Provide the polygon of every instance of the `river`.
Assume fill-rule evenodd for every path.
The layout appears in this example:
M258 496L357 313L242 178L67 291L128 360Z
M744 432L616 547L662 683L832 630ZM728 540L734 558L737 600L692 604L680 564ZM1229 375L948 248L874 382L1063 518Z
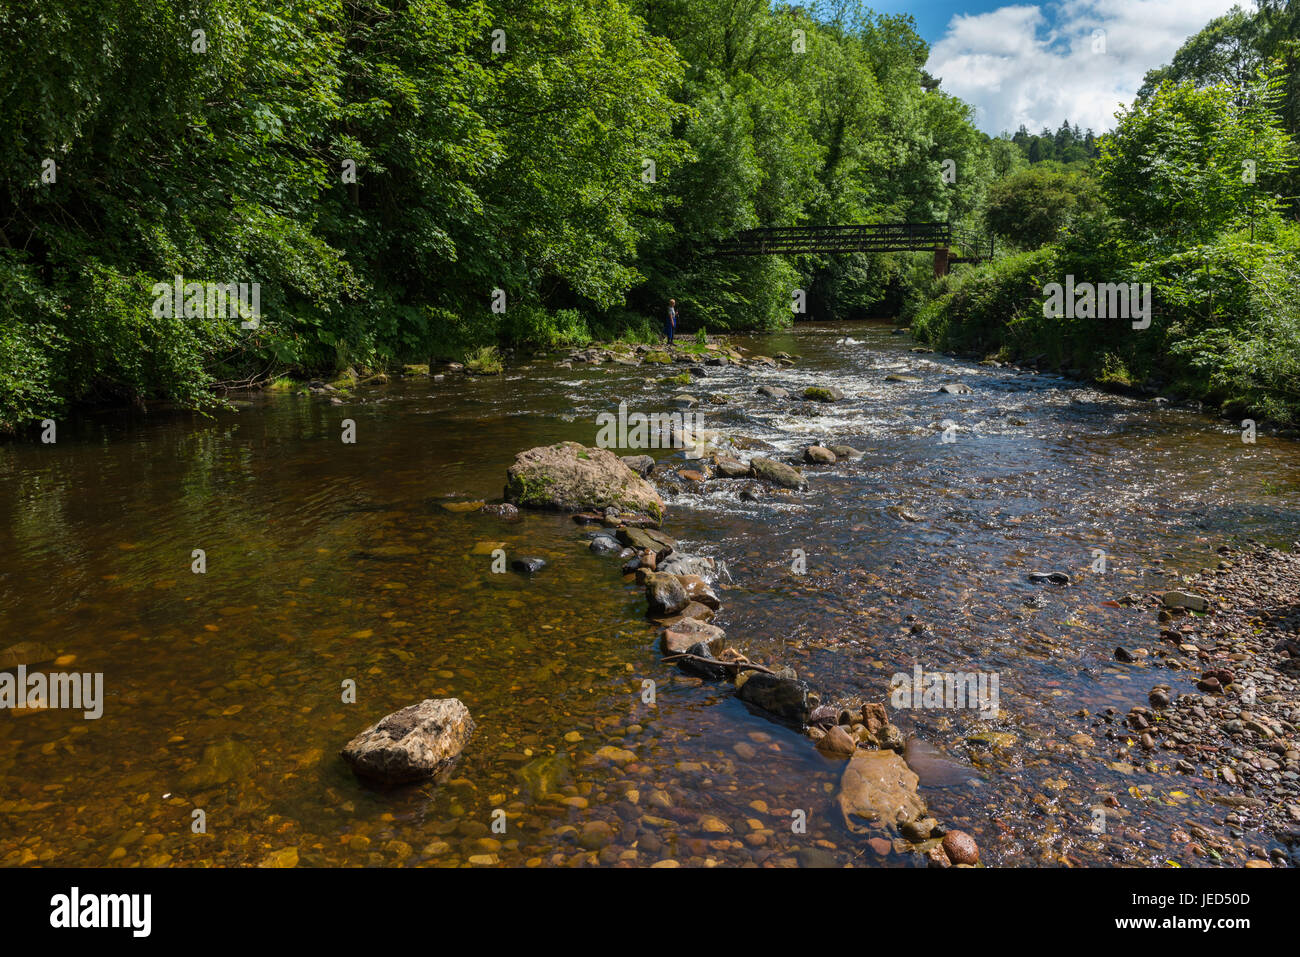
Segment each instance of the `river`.
M610 863L906 865L906 856L879 857L844 827L834 800L842 763L822 757L802 735L751 712L724 686L687 679L662 662L641 592L566 514L527 513L517 525L444 506L499 498L515 452L565 439L594 445L598 415L617 406L660 412L678 390L700 397L705 425L750 448L793 454L813 440L854 445L861 460L807 469L809 491L740 496L746 482L715 482L667 496L666 533L725 564L718 623L752 660L792 665L827 700L887 701L894 673L961 671L998 676L999 716L954 709L898 709L891 720L971 770L971 783L921 789L935 818L974 835L990 865L1206 863L1170 848L1169 832L1190 820L1222 830L1222 812L1201 795L1213 786L1156 763L1135 766L1083 716L1142 703L1157 681L1188 691L1198 676L1147 661L1117 663L1114 647L1148 645L1159 632L1151 610L1113 605L1124 593L1154 591L1216 561L1214 546L1247 538L1284 545L1300 537L1300 446L1262 433L1249 445L1232 424L1190 411L1107 394L1068 379L910 351L916 343L882 325L845 322L732 341L756 353L799 355L790 369L717 368L683 388L658 381L686 367L556 366L557 356L519 361L497 377L399 380L360 389L340 407L306 394L260 393L210 417L172 412L98 414L61 424L57 443L13 442L0 448L2 643L43 642L72 670L104 673L103 717L52 709L0 715L0 862L75 865L571 865ZM462 698L479 730L447 781L390 792L358 784L337 752L360 729L405 704L442 695ZM754 391L757 386L837 385L847 397L804 416ZM490 550L547 559L537 575L492 574ZM1110 795L1123 808L1099 834L1091 810ZM1029 582L1032 571L1069 573L1069 587ZM971 386L968 396L936 392L945 381ZM355 421L356 443L340 441L343 418ZM206 574L191 571L194 549L205 551ZM595 755L607 746L632 754L613 761Z

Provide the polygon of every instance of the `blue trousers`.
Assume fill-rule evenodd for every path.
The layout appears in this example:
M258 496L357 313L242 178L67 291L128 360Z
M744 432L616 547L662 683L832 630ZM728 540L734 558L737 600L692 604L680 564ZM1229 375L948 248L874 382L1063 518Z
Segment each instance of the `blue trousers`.
M669 344L672 344L674 339L675 325L671 319L665 319L664 334Z

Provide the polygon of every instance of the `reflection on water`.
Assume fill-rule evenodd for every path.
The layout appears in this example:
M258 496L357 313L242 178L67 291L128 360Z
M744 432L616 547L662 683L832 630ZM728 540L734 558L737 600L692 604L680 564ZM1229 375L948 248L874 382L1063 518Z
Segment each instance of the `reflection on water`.
M1202 566L1212 546L1239 536L1289 543L1299 532L1300 453L1265 434L1252 446L1219 420L1095 392L1068 381L915 353L885 328L812 326L739 344L803 357L793 369L714 368L685 388L660 381L685 367L557 366L537 359L494 379L407 380L363 390L340 408L306 396L258 396L210 419L188 415L104 416L61 428L58 445L12 444L0 449L4 645L37 640L105 679L105 716L94 722L58 710L0 714L0 862L76 864L489 864L680 863L877 864L876 856L838 822L833 800L839 770L794 733L752 714L721 688L674 676L659 660L640 594L566 516L529 514L517 525L443 508L444 502L498 498L515 451L567 438L593 445L597 415L626 400L634 411L665 411L680 390L699 397L706 425L744 447L793 452L814 439L861 448L862 460L814 469L808 494L769 492L750 502L720 483L669 496L668 531L692 549L726 560L721 623L732 642L756 660L790 663L829 699L884 700L895 672L960 670L999 674L1001 715L991 723L968 711L898 711L895 721L978 774L974 783L925 790L935 817L974 833L990 863L1160 863L1171 827L1217 818L1180 776L1116 770L1104 742L1085 757L1057 746L1084 726L1075 712L1137 704L1156 681L1191 687L1180 672L1115 664L1109 655L1121 636L1138 645L1158 629L1149 612L1101 604ZM384 714L427 696L463 698L480 729L448 782L387 793L358 785L336 754L354 733ZM1091 834L1089 807L1140 785L1148 796L1112 835ZM793 390L833 383L846 400L808 408L754 394L764 382ZM491 548L548 560L535 578L489 574ZM1029 584L1028 571L1066 571L1071 588ZM340 442L342 419L356 420L356 445ZM808 813L807 834L790 832L794 809ZM968 396L935 392L951 380L972 386ZM206 551L207 574L190 572L193 549ZM991 748L966 738L991 731L1005 735ZM641 702L645 678L658 682L654 706ZM793 550L806 553L807 575L791 573ZM193 810L204 810L207 833L193 834ZM490 828L496 808L510 821L503 835ZM341 702L347 680L357 682L357 704ZM1090 570L1103 549L1107 573Z

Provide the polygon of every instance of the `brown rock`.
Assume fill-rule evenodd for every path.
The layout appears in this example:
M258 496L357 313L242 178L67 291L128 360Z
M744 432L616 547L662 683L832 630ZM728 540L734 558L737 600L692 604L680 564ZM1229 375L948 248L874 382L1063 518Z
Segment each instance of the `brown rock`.
M720 609L721 604L720 600L707 581L699 576L695 575L680 575L676 576L683 586L689 599L705 605L715 610Z
M675 615L683 610L691 602L685 588L676 576L655 572L647 572L644 577L645 590L648 606L648 614L652 617L663 617Z
M393 713L361 732L346 745L341 755L357 775L390 783L401 783L432 777L450 765L461 752L472 736L475 726L468 710L458 698L426 700Z
M925 803L917 793L918 777L895 751L869 751L857 750L848 763L841 779L839 801L846 825L853 832L862 832L861 821L893 828L904 822L923 817L926 811Z
M973 865L979 863L979 850L973 838L964 832L960 831L950 831L943 837L942 848L952 863Z
M664 503L654 487L630 468L613 453L605 449L586 448L576 442L563 442L550 446L541 446L519 453L507 473L506 500L517 505L536 508L576 511L601 511L611 506L623 511L646 514L657 521L663 519Z
M837 725L831 725L826 731L825 735L817 743L817 749L825 754L846 757L851 756L857 749L857 743L843 728Z
M725 639L725 630L696 619L686 618L664 628L661 634L661 648L665 655L682 654L697 643L706 642L714 654L718 653Z

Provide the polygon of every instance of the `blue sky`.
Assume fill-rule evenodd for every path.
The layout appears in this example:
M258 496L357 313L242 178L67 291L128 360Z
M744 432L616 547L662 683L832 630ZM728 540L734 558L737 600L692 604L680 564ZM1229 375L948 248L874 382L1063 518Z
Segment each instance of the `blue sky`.
M930 45L929 73L942 78L942 88L977 107L976 124L987 133L1012 132L1022 123L1035 132L1045 126L1055 129L1064 119L1098 131L1113 128L1115 109L1131 102L1147 70L1168 62L1184 40L1233 6L1235 0L1052 0L1042 3L1000 3L993 0L935 0L907 3L896 0L867 0L880 13L908 13L916 20L919 33Z

